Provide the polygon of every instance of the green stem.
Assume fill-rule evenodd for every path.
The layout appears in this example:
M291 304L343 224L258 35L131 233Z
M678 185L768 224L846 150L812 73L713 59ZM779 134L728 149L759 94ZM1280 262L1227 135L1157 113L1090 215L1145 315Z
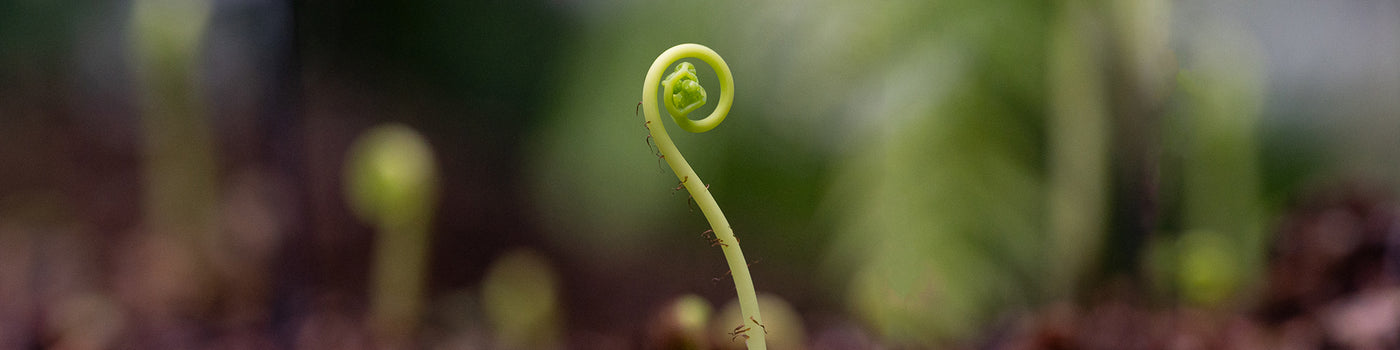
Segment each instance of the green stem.
M765 336L756 294L748 266L733 231L719 207L701 179L685 160L668 135L661 120L657 100L657 88L662 86L662 75L667 67L679 60L686 58L697 58L711 66L718 77L721 95L717 107L709 116L700 120L690 120L686 115L704 102L706 97L703 89L696 84L693 69L684 63L666 82L663 100L674 121L684 130L696 133L708 131L721 123L732 106L734 93L732 72L722 58L710 48L696 44L681 44L666 50L652 64L645 79L642 91L642 104L648 127L657 147L668 164L704 213L719 242L732 274L742 315L747 345L750 349L766 349ZM675 93L678 84L681 92Z

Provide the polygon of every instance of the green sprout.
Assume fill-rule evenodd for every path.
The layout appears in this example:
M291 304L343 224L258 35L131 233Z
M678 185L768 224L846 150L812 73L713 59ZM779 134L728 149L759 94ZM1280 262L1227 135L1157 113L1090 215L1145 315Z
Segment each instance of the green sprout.
M686 131L699 133L711 130L722 122L732 106L734 93L732 73L723 59L710 48L696 44L681 44L664 51L653 63L646 76L642 91L642 104L647 126L658 149L681 183L694 199L709 222L714 234L713 244L721 247L734 280L743 323L735 329L736 337L743 337L749 349L767 349L762 320L758 307L758 300L747 264L733 231L707 187L681 154L668 135L661 120L656 95L658 86L663 87L662 102L676 124ZM684 58L697 58L714 68L720 84L720 99L714 111L704 119L692 120L686 117L707 101L707 95L698 82L693 65L682 61L663 83L661 76L669 65Z
M407 343L417 326L423 306L430 224L437 192L437 170L431 148L423 136L406 125L393 123L375 127L358 138L350 149L346 165L346 195L352 210L362 220L376 227L377 234L372 273L371 312L376 328L389 344Z

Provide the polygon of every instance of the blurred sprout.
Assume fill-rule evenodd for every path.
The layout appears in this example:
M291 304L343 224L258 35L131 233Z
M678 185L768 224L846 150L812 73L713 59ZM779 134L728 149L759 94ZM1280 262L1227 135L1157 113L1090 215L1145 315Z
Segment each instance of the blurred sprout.
M713 308L709 302L695 294L687 294L676 298L672 301L655 316L650 325L651 329L648 336L649 348L660 349L711 349L707 327L711 319Z
M495 261L485 275L482 288L483 307L488 321L492 328L499 348L508 349L548 349L559 347L560 307L558 301L558 278L546 259L532 250L522 249L506 253Z
M801 317L790 303L777 296L765 293L758 293L758 309L762 311L763 327L751 327L742 333L757 332L766 332L766 340L769 349L781 350L790 349L805 349L807 336ZM709 335L720 349L745 349L745 344L741 335L737 339L733 333L742 320L738 302L732 300L724 305L710 322Z
M209 18L211 2L206 0L137 0L133 2L132 16L133 34L135 38L137 52L142 61L159 64L150 67L158 67L162 64L191 63Z
M1126 60L1127 74L1135 83L1134 93L1152 100L1163 99L1171 84L1171 79L1176 69L1175 57L1170 45L1171 35L1172 2L1165 0L1114 1L1107 4L1117 44Z
M1109 148L1112 121L1109 114L1103 79L1104 44L1095 37L1096 12L1094 8L1083 2L1066 2L1054 20L1048 40L1047 103L1047 227L1049 238L1047 287L1053 298L1073 297L1076 288L1096 266L1105 231L1109 181Z
M1033 131L1001 105L999 92L979 90L967 85L922 108L905 112L920 116L890 127L879 141L856 150L837 186L850 197L832 199L834 207L844 211L837 238L831 244L832 259L829 266L834 271L853 274L848 287L850 305L888 341L912 347L927 347L940 340L967 336L991 320L1001 308L1027 304L1040 295L1045 276L1042 258L1047 240L1042 229L1043 188L1027 160L1037 147L1024 141L1034 137ZM957 87L971 82L956 80L947 82Z
M420 134L403 124L389 124L372 128L351 146L346 168L346 195L354 211L361 219L374 225L378 230L372 280L372 313L378 330L390 345L397 345L411 338L419 320L423 301L424 273L427 260L428 230L436 196L437 172L430 146Z
M700 297L692 294L688 294L677 299L673 304L670 311L674 320L681 329L688 332L696 332L703 331L704 326L708 321L713 308L707 301Z
M200 48L210 14L210 2L203 0L136 0L131 3L129 38L132 67L140 100L145 191L144 206L147 224L152 230L176 236L202 248L211 248L216 240L208 238L215 232L217 180L218 170L212 129L209 125L200 76Z
M1233 255L1237 253L1228 239L1218 233L1204 230L1194 230L1186 233L1176 244L1176 251L1178 262L1177 284L1186 300L1197 304L1213 305L1226 300L1236 289L1242 277L1243 266L1237 262L1241 260Z
M1265 73L1258 44L1242 24L1220 16L1206 16L1186 37L1184 68L1177 76L1179 105L1168 133L1167 151L1180 158L1182 223L1186 232L1178 245L1181 262L1177 287L1183 295L1195 302L1218 303L1224 297L1245 291L1238 287L1255 285L1264 268L1266 237L1263 230L1265 213L1260 186L1258 127L1263 102ZM1199 266L1208 262L1216 266Z
M559 287L557 283L558 278L547 260L534 251L527 249L507 252L492 264L482 282L482 300L487 319L501 349L552 349L559 346Z

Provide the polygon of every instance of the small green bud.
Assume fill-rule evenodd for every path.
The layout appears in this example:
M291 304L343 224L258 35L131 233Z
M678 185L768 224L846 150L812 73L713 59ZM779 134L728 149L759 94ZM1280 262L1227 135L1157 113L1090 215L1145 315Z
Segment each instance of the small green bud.
M695 68L690 62L681 62L676 68L661 84L665 87L664 100L668 112L673 115L683 117L703 105L707 99L706 90L699 84Z

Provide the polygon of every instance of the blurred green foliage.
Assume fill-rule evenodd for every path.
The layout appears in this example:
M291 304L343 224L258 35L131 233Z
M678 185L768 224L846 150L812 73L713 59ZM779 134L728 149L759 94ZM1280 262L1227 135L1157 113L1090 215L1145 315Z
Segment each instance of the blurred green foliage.
M498 341L496 347L504 349L550 349L559 347L562 335L560 327L561 318L559 300L559 278L546 259L533 250L521 249L508 252L496 259L482 280L482 302L487 320Z

